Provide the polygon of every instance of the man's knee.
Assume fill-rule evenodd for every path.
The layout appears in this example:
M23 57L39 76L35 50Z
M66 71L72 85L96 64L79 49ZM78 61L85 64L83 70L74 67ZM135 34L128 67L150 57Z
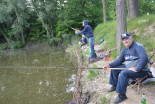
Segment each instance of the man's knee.
M121 75L128 77L128 76L130 73L130 71L128 70L122 70L120 74Z
M116 73L118 71L116 70L111 70L111 73Z
M120 70L111 70L111 75L117 77L119 76L120 72Z

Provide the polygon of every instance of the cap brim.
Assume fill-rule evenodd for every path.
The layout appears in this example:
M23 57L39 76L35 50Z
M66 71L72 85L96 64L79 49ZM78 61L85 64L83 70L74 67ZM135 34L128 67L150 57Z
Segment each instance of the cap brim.
M125 36L121 37L122 39L125 38L129 38L131 36Z

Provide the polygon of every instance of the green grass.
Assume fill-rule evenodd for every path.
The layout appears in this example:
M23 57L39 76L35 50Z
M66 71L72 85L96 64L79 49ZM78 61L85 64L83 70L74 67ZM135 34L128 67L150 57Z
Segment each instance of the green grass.
M117 54L116 49L111 52L111 57L117 57Z
M96 70L91 70L93 69L89 70L89 75L87 77L88 79L93 80L98 74L94 71Z
M89 71L89 75L86 77L91 80L93 80L96 76L97 78L98 74L102 72L100 69L90 69ZM98 67L95 63L94 65L93 63L92 68L98 68Z
M151 15L148 16L148 15L141 16L132 21L131 22L128 18L127 21L127 28L128 32L132 34L135 41L141 43L145 48L149 57L150 56L152 55L150 53L154 51L155 47L155 32L152 33L154 34L150 34L146 32L148 31L143 29L145 28L150 25L150 24L155 23L155 14L151 14ZM103 43L105 47L102 47L104 50L110 48L116 48L116 28L117 30L116 24L116 20L114 21L112 21L105 24L100 24L94 29L95 41L97 43L99 42L102 37L106 36L105 39L105 41ZM117 57L116 50L113 50L111 56L111 57L115 58ZM151 26L153 27L153 31L155 31L155 25ZM146 22L143 21L146 20ZM136 30L136 32L133 31ZM122 48L124 47L123 45Z
M110 99L109 99L105 97L101 97L100 99L100 103L98 104L110 104Z
M153 22L155 22L154 17L155 19L155 15L151 14L153 15L148 15L150 16L146 15L142 16L135 19L136 20L130 21L128 19L127 23L127 27L128 25L127 30L130 31L136 28L143 28L149 24ZM149 22L140 22L144 20L147 20Z
M107 43L106 47L103 47L103 49L115 47L114 46L116 42L116 39L114 38L110 38L112 37L116 37L115 33L116 35L116 21L111 21L113 22L110 22L106 24L100 24L95 28L94 33L95 37L95 41L98 43L102 37L106 36L105 39L106 40L110 40L108 41L107 42Z

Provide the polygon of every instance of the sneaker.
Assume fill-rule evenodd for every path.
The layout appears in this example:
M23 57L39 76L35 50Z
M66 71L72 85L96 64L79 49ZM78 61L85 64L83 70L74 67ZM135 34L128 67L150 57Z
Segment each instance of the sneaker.
M117 87L113 86L111 88L106 91L108 92L112 92L116 90L116 88Z
M118 94L118 97L117 95L116 99L113 100L112 103L117 104L127 99L127 96L126 95L122 95Z

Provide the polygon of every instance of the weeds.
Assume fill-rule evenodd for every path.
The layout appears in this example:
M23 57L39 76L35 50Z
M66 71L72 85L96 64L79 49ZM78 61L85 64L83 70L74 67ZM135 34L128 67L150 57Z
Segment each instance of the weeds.
M92 80L98 75L95 71L91 69L90 71L89 69L89 75L86 77L91 80Z
M110 104L110 99L108 99L105 97L101 97L100 99L100 103L98 104Z

